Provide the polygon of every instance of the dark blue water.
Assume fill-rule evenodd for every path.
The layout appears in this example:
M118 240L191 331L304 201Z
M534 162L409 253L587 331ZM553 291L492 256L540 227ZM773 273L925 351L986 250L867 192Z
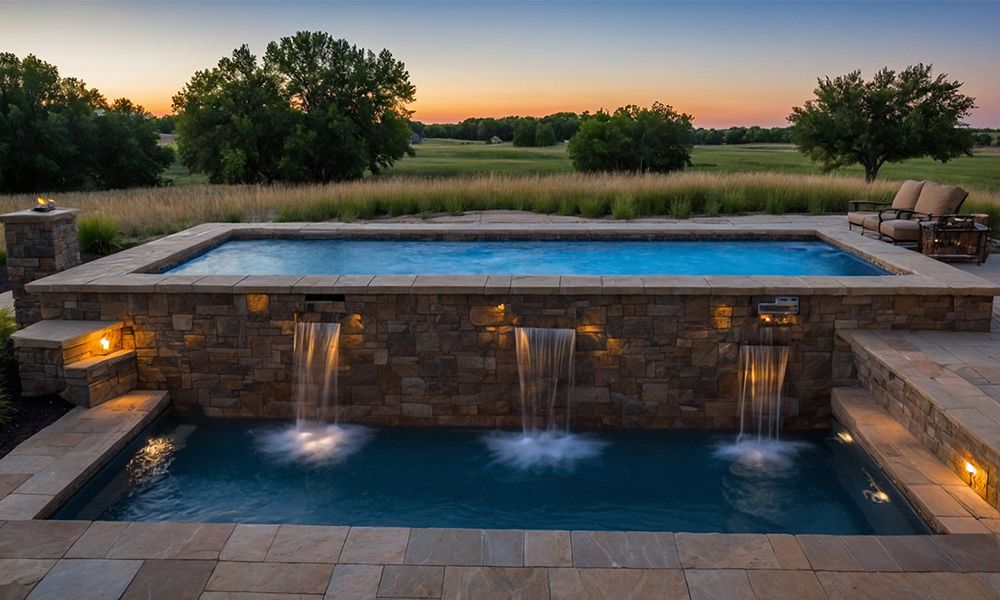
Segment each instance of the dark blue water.
M426 275L798 275L831 276L882 275L887 272L851 254L820 241L754 241L750 240L654 241L520 241L338 240L270 239L266 240L232 240L165 271L174 274L278 274L377 275L381 274Z
M701 431L613 431L591 434L607 444L601 454L568 467L523 470L497 463L483 442L484 432L458 429L379 429L361 450L337 464L322 466L293 465L274 459L260 449L260 436L276 425L227 420L192 422L170 417L157 423L64 506L55 518L362 525L380 526L812 533L841 534L921 534L927 531L900 495L855 444L843 444L827 432L788 436L807 445L786 469L745 468L713 454L718 444L732 440L731 436ZM886 492L889 503L875 503L865 494L877 486Z

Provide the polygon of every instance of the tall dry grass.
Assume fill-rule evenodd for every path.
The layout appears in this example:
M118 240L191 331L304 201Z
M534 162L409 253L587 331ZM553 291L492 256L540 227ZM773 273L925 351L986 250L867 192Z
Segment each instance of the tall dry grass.
M681 218L696 214L783 213L845 213L851 200L890 200L900 183L883 180L870 185L857 178L827 175L802 175L771 173L743 173L729 174L683 173L666 175L610 175L488 176L465 178L428 179L399 177L337 184L289 186L202 185L59 194L53 196L59 205L80 208L85 215L112 221L123 236L137 240L173 232L204 222L221 221L305 221L366 219L386 215L457 213L470 210L509 209L599 217L609 215L625 218L659 215ZM1000 193L973 190L965 208L993 214L992 222L1000 224ZM22 195L0 196L0 210L11 211L32 205L34 198Z

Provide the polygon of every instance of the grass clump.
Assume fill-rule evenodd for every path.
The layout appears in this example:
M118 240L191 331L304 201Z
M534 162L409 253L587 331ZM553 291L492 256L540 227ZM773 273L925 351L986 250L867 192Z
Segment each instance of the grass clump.
M603 197L599 196L593 197L585 197L580 199L577 206L580 214L586 218L599 218L604 216L608 211L608 203Z
M632 195L623 194L615 197L611 205L611 213L614 219L619 220L635 219L638 213L636 200Z
M118 228L114 221L98 216L88 216L78 220L78 233L80 249L86 253L105 255L113 253L120 248Z

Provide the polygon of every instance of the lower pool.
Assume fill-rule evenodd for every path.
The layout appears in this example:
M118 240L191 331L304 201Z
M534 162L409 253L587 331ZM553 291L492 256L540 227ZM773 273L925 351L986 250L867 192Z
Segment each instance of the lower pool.
M600 452L569 464L527 469L496 460L486 442L489 432L461 429L376 429L356 453L331 463L298 463L280 459L265 451L260 441L277 426L272 423L226 420L187 420L171 416L161 419L120 454L60 509L55 519L327 524L381 526L680 531L695 532L767 532L839 534L910 534L928 531L906 501L857 445L844 443L830 432L787 435L800 449L787 466L752 467L721 456L717 448L732 442L732 435L700 431L610 431L584 435L589 442L600 442Z

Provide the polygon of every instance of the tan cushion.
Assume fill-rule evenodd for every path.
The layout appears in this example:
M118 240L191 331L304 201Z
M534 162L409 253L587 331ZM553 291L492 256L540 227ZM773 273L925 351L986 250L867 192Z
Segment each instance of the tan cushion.
M863 225L865 219L872 216L876 216L876 225L877 223L877 213L867 212L849 212L847 216L850 224L859 226Z
M886 235L897 241L918 241L920 233L919 230L919 221L906 219L896 219L898 220L883 221L879 230L881 234Z
M946 186L927 181L922 188L917 202L914 208L915 212L934 215L954 214L968 193L958 186Z
M926 182L924 181L906 180L901 185L891 204L891 208L913 210L917 203L922 189Z
M862 224L863 228L874 232L879 230L879 214L874 214L865 218Z

